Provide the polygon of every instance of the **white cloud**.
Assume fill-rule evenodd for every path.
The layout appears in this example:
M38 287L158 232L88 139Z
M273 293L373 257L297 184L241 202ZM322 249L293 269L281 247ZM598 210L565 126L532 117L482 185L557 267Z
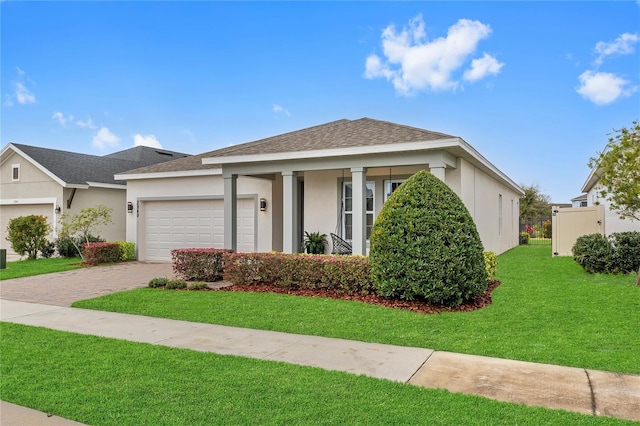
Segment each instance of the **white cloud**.
M485 52L482 58L472 60L471 64L471 68L465 71L463 77L466 80L473 82L483 78L489 75L495 75L499 73L504 64L499 62L496 58L486 53Z
M19 104L26 104L35 103L36 101L35 95L28 89L26 87L23 83L19 82L15 82L15 97Z
M145 135L136 134L134 137L134 146L144 146L156 148L162 148L162 146L154 135L149 135L143 136Z
M290 116L291 115L289 111L281 106L276 104L274 104L273 107L273 112L276 114L284 114L288 116Z
M608 56L617 54L620 55L627 55L635 52L634 46L640 39L639 34L623 33L612 42L607 42L601 41L597 43L594 50L599 54L595 61L595 65L601 65L604 59Z
M66 126L67 123L73 121L73 115L70 115L66 118L62 112L54 112L51 118L54 119L58 120L58 121L62 126Z
M85 121L81 120L77 120L75 123L78 127L83 128L95 130L97 127L93 122L91 118L90 117Z
M119 137L109 131L109 129L105 127L101 127L98 131L93 137L92 145L97 148L102 149L106 147L114 147L118 146L120 139Z
M34 82L28 78L25 71L16 66L17 78L12 82L13 92L9 94L4 94L5 98L4 105L9 107L14 105L14 100L20 104L24 105L34 103L36 102L35 94L27 87L27 83L31 84Z
M390 25L381 33L384 61L378 55L371 55L366 59L364 77L370 79L381 77L391 81L397 92L404 95L410 95L415 91L424 89L435 90L454 90L460 85L453 73L459 70L475 51L479 42L491 34L491 28L483 23L466 19L461 19L448 29L447 36L428 40L422 15L418 15L413 19L401 31L397 31L394 25ZM503 65L490 55L485 54L468 72L468 81L474 81L490 74L496 74Z
M612 73L602 72L596 72L588 70L579 76L581 85L575 90L586 99L598 105L605 105L613 102L622 97L628 96L639 89L636 87L627 88L629 81L623 79Z

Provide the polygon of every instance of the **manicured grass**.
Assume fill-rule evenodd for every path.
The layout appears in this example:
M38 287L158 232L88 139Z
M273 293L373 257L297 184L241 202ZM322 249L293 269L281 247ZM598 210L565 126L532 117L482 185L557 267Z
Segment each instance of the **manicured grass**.
M71 270L81 268L82 258L51 258L47 259L43 258L34 260L24 260L7 262L6 269L0 269L0 280L16 278Z
M569 257L551 258L551 248L542 246L520 246L498 257L498 278L503 283L493 292L493 305L477 311L426 315L348 301L269 294L259 294L236 292L194 292L139 289L75 303L76 307L129 313L210 323L419 347L457 352L626 373L640 374L640 364L637 357L640 352L640 338L638 316L640 309L640 287L634 286L634 275L589 275Z
M300 366L115 340L0 322L1 343L0 384L4 400L92 425L148 425L342 424L529 425L612 425L633 423L614 419L500 402L478 397L416 387L405 384Z

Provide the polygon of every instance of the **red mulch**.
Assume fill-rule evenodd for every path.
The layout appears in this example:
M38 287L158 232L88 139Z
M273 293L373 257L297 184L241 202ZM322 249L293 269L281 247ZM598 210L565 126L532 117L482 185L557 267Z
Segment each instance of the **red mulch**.
M423 301L410 301L384 298L376 295L353 295L343 294L332 290L320 289L316 290L306 289L289 289L267 284L231 285L219 289L216 291L266 292L311 297L329 298L358 301L371 304L392 308L408 310L419 313L430 314L445 312L472 311L482 308L491 304L492 300L491 295L492 291L500 285L500 281L490 281L487 289L481 296L459 306L454 308L443 305L435 305L427 303Z

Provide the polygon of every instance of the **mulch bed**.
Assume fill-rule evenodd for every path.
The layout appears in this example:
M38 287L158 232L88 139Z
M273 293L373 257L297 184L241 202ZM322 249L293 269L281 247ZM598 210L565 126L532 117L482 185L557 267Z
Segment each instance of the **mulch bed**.
M479 309L492 304L492 291L500 285L500 281L490 281L487 289L481 296L466 303L462 304L455 308L447 306L430 304L423 301L411 301L391 299L384 298L376 295L352 295L340 293L333 290L319 289L315 290L309 289L289 289L267 284L232 285L221 288L215 291L267 292L300 296L328 298L357 301L391 308L400 309L426 314L433 314L443 312L450 312L471 311Z

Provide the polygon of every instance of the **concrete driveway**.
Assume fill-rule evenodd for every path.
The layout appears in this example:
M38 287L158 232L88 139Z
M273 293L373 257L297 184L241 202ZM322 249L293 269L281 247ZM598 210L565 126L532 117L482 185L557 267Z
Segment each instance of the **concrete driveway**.
M125 290L146 286L151 279L157 277L175 277L170 263L128 262L110 265L90 267L69 271L0 281L0 298L7 300L36 303L59 306L70 306L73 302Z

